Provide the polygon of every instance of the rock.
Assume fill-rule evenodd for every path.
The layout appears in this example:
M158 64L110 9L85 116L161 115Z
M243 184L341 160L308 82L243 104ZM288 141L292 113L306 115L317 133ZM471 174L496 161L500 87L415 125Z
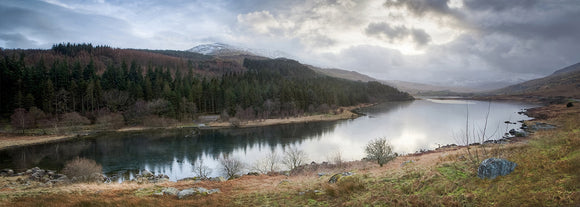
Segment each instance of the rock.
M511 129L510 131L509 129L509 134L511 135L515 135L516 134L516 130L515 129Z
M257 172L250 172L246 174L249 175L254 176L258 176L261 175Z
M207 191L208 194L219 193L221 192L220 189L211 189Z
M204 195L208 194L208 189L201 187L199 187L195 189L198 193Z
M514 171L514 170L517 165L516 163L508 161L508 160L497 158L488 158L481 163L478 168L478 177L484 179L486 178L493 179L500 175L503 176L507 175Z
M351 176L355 174L351 172L350 172L343 172L342 175L345 176Z
M572 107L575 105L571 102L568 102L566 106L567 107Z
M416 162L413 160L407 160L409 161L404 161L403 164L402 162L400 166L402 167L408 164Z
M181 191L178 192L180 193L177 193L178 198L181 199L198 194L205 195L209 195L215 193L222 192L218 189L213 189L209 190L205 188L201 187L196 187L198 188L193 188L185 189Z
M144 169L141 173L143 177L151 177L155 175L151 172L145 169L145 171Z
M327 174L328 173L321 172L317 174L319 175L317 176L321 177Z
M337 182L341 179L343 175L340 173L338 173L334 175L329 179L329 181L327 182L331 183L335 183Z
M163 192L156 192L151 195L158 196L163 196L164 195Z
M282 180L278 185L278 186L283 185L289 184L292 183L288 180Z
M172 187L168 187L168 188L161 189L163 190L161 191L163 194L170 195L177 195L180 191L177 189Z
M14 175L14 171L11 169L3 169L1 170L0 171L0 176L10 176Z
M220 176L220 177L211 178L211 181L224 182L227 180L225 178Z
M195 195L198 192L193 188L188 188L190 189L185 189L181 191L178 193L177 194L178 198L181 199L191 196Z

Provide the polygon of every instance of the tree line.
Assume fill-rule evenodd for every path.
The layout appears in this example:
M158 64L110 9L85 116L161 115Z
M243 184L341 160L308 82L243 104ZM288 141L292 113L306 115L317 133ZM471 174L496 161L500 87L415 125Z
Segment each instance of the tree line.
M26 57L27 52L0 51L2 55L0 62L0 113L2 117L19 116L21 124L15 124L20 128L42 127L43 123L61 123L66 117L69 122L92 123L113 123L133 125L154 124L155 120L192 121L200 114L221 114L223 118L232 117L248 120L297 116L307 113L327 112L334 107L389 100L408 100L412 97L391 87L375 82L364 83L335 78L317 74L298 62L286 59L262 60L244 59L242 71L233 63L224 64L224 61L191 59L187 60L179 59L180 63L187 62L185 68L179 64L157 64L154 58L145 65L140 64L142 60L134 58L111 61L109 56L97 55L99 51L112 50L106 46L93 46L89 44L57 44L50 50L35 56L34 61ZM209 75L201 72L204 66L212 68L221 67L220 73L213 72ZM116 50L121 53L146 53L146 51L124 50ZM97 64L109 63L101 73ZM44 60L56 55L61 58L52 58L49 65ZM146 57L157 57L152 54Z

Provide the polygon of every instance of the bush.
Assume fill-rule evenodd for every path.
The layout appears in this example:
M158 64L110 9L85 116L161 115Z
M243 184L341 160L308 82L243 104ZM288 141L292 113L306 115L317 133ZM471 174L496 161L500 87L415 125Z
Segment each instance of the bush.
M97 176L101 176L102 170L102 166L98 164L93 160L82 158L77 157L77 158L67 162L62 172L73 181L81 182L85 182L94 181Z
M368 143L365 148L365 151L367 156L366 158L370 160L377 161L377 162L381 167L385 164L392 160L396 157L392 150L392 146L389 144L385 138L378 138L380 139L373 140Z
M308 158L307 159L307 154L302 150L301 150L296 147L290 147L289 149L284 152L284 158L283 156L282 163L290 170L292 170L304 164Z
M238 159L230 156L231 155L224 155L220 158L219 162L221 166L221 171L229 178L227 179L231 179L236 178L237 174L241 173L244 167L244 165L241 160Z

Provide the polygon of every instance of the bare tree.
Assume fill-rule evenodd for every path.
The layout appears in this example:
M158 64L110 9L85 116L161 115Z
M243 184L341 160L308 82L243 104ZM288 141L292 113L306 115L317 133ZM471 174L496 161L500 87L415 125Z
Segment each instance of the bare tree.
M212 171L208 166L204 164L204 160L201 158L196 161L196 162L192 164L193 170L197 177L204 179L208 178Z
M233 178L243 170L244 166L243 162L242 161L227 154L225 154L220 158L219 162L221 166L221 170L228 178L229 179Z
M343 162L344 162L342 154L342 151L339 149L338 149L330 155L327 159L337 166L340 167L342 167Z
M279 168L280 157L277 153L273 152L271 152L261 159L257 160L256 161L251 169L257 171L263 174L267 174L269 172L274 172L280 169Z
M296 147L289 147L284 153L284 158L283 156L282 162L287 168L291 170L296 168L297 167L302 165L306 162L307 158L307 154L302 150L301 150Z
M385 138L377 138L379 139L372 140L366 145L365 150L367 156L366 158L370 160L375 160L381 167L385 164L397 157L396 156L392 151L392 147Z
M10 116L12 125L16 128L21 130L21 133L24 134L24 129L25 129L30 127L31 121L27 111L23 108L18 108L14 110L14 114L13 114Z

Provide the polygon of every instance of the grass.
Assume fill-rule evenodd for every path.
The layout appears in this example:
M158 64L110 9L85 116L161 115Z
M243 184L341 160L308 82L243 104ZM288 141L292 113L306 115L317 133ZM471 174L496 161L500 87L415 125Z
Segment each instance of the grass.
M555 130L536 132L532 138L519 143L489 148L498 151L502 157L518 164L513 173L491 180L477 178L477 167L468 161L460 161L459 156L464 155L464 151L448 151L437 154L408 157L401 157L382 168L375 164L371 166L349 163L346 170L355 172L354 176L344 177L334 184L327 183L332 173L318 178L315 171L295 176L245 176L241 178L221 183L212 182L202 183L185 182L141 185L134 184L92 185L55 188L33 188L28 191L21 191L18 195L2 192L6 188L0 188L0 205L9 206L174 206L576 206L580 205L580 122L580 113L563 113L548 121L560 127ZM221 193L204 196L195 196L182 200L169 196L156 196L151 194L166 186L171 186L182 189L198 186L209 188L220 188ZM400 163L410 158L416 161L401 167ZM280 185L280 181L287 179L288 183Z

